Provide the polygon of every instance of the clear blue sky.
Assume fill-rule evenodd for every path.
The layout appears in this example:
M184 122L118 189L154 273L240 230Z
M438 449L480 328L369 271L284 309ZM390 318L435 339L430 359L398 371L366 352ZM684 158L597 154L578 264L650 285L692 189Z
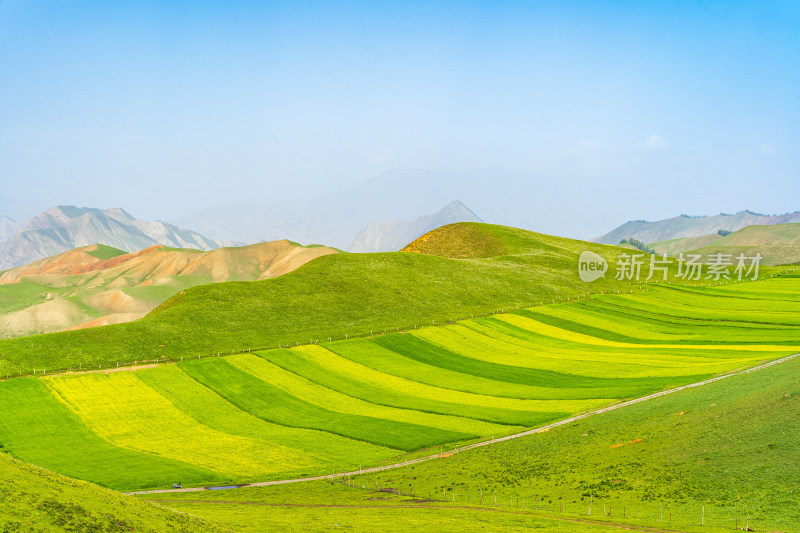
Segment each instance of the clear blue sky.
M4 205L71 203L98 207L123 206L144 218L171 218L205 207L244 201L269 202L352 186L390 169L454 170L480 168L528 174L534 179L557 180L570 191L591 191L592 201L636 191L641 203L619 218L657 218L689 212L751 209L774 212L800 209L800 2L601 2L235 2L108 2L0 0L0 191Z

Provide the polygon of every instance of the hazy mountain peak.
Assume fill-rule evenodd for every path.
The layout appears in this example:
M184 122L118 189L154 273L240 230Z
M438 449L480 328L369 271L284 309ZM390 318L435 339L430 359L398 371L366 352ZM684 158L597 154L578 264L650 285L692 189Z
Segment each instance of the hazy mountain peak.
M45 212L45 214L51 214L55 215L60 214L71 219L78 218L87 213L99 211L98 209L79 207L72 205L59 205Z
M120 207L115 207L117 208L110 208L106 210L108 213L120 216L121 217L131 220L135 220L135 217L134 217L127 212L127 211Z
M49 209L33 217L21 231L15 234L8 234L7 240L0 242L0 269L10 268L64 252L73 248L99 243L129 252L133 252L158 244L174 247L207 250L217 248L217 243L195 232L161 222L151 222L136 219L121 208L103 209L61 205Z
M399 250L422 235L440 226L457 222L483 222L476 214L460 201L456 200L447 204L434 214L420 217L413 221L379 221L370 223L359 231L352 244L348 247L348 251L361 253Z
M481 222L480 217L476 214L462 202L458 200L454 200L438 211L434 216L440 216L463 217L465 220L459 220L462 221L472 221ZM425 218L426 217L419 217L418 219ZM466 220L467 219L475 219L473 220Z

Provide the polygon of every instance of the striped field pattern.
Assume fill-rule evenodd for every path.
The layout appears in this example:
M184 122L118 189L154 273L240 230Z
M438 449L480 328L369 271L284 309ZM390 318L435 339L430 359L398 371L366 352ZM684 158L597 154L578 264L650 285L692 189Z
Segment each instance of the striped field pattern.
M11 379L0 384L0 445L16 457L65 474L118 489L158 488L180 481L186 485L239 483L325 473L394 461L400 455L512 433L579 413L797 352L800 346L800 280L793 277L713 287L651 286L632 294L596 295L568 303L533 307L508 313L372 337L188 361L132 371Z

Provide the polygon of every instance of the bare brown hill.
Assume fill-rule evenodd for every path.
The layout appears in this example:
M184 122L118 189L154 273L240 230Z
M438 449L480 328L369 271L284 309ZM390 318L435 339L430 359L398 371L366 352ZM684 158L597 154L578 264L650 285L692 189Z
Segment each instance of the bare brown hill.
M103 325L134 320L146 314L172 295L186 288L207 283L260 280L285 274L320 256L339 252L335 249L321 246L306 247L284 240L233 248L221 248L209 252L154 246L132 253L96 244L75 249L0 273L0 336L7 337Z

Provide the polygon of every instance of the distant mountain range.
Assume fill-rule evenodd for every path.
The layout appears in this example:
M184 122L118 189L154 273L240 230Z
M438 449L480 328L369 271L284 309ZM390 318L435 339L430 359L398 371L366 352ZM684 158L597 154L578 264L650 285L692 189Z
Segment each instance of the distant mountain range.
M763 256L762 264L772 265L800 263L800 212L777 215L766 215L745 211L734 214L722 214L711 216L682 216L654 222L642 221L630 221L593 241L619 245L621 240L637 240L649 250L675 257L682 252L705 255L720 253L733 256L743 253L749 256L759 253ZM620 245L631 248L635 247L628 245Z
M321 243L343 249L349 248L360 230L375 221L398 220L412 220L422 215L435 213L456 198L488 222L564 235L574 234L577 228L595 227L598 218L585 213L582 205L571 200L573 192L561 190L549 180L486 170L443 172L416 170L397 170L385 173L349 189L328 194L310 193L289 203L250 203L205 210L173 220L177 225L194 229L214 240L241 243L285 238L306 244Z
M197 250L168 248L158 245L133 253L98 244L78 248L0 273L0 336L7 337L126 322L140 318L165 300L183 289L202 284L230 281L244 281L270 278L289 272L315 258L338 251L323 246L305 247L284 240L236 248L220 248L209 252Z
M239 245L283 239L287 239L305 244L324 244L345 249L361 226L345 212L339 213L313 208L303 209L282 205L239 204L231 206L207 210L180 219L176 222L183 227L192 227L220 243L227 245Z
M795 222L800 222L800 212L789 213L780 215L766 215L745 211L734 214L722 214L710 216L690 216L684 215L659 221L630 221L616 228L603 236L591 239L595 242L607 244L619 244L621 240L633 238L644 243L653 243L672 239L695 238L717 233L721 230L731 232L753 225L770 225Z
M666 253L672 256L677 256L680 252L699 254L707 257L711 254L719 253L729 255L734 258L741 253L752 256L759 252L763 258L761 263L767 265L790 264L800 264L800 223L781 223L768 225L756 225L748 226L732 233L723 235L718 233L695 238L673 239L647 245L660 253Z
M400 194L395 188L401 186L392 180L381 180L371 181L356 189L327 196L313 197L290 204L261 205L257 204L242 204L203 211L179 219L175 222L184 227L190 227L221 243L238 245L284 238L305 244L321 243L344 250L357 252L397 250L436 226L430 226L438 221L440 225L463 220L476 221L482 220L459 200L460 211L453 207L452 193L432 194L435 202L426 197L432 188L412 181L404 186L410 190L419 189L425 192L412 202L407 191ZM426 221L413 220L427 213L437 213L427 217Z
M426 233L441 226L457 222L483 222L479 217L460 201L453 201L432 215L422 216L413 221L379 221L371 223L360 230L347 250L354 253L397 251Z
M78 247L98 243L130 252L134 252L154 245L209 250L219 247L217 243L196 232L180 228L165 222L152 222L136 219L121 208L109 209L81 208L73 206L57 206L35 216L20 228L18 223L6 217L0 220L0 235L5 234L6 238L0 244L0 270L16 267Z
M121 208L103 209L69 206L57 206L41 213L22 223L0 215L0 271L22 265L72 249L97 243L131 252L157 245L179 248L210 250L223 246L238 246L285 239L306 244L322 244L359 252L397 250L426 232L447 223L482 220L460 201L451 202L434 214L407 221L421 213L410 205L389 207L386 203L377 207L369 203L363 208L316 200L294 206L261 206L249 204L204 212L181 220L181 227L164 221L152 222L137 219ZM398 220L386 221L396 215Z

